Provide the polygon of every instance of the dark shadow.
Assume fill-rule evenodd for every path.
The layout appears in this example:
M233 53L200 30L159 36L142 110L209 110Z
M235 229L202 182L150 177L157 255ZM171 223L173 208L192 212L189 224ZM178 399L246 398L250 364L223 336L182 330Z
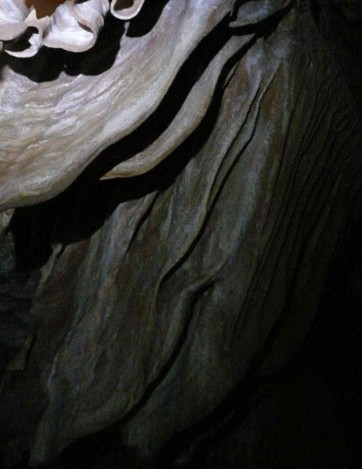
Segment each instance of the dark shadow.
M111 68L121 47L121 40L125 32L125 23L108 13L105 18L105 23L99 34L95 46L88 51L80 53L69 52L61 49L51 49L43 46L35 57L29 58L17 58L4 53L0 53L0 74L3 66L7 65L17 73L25 76L33 81L40 83L56 80L62 71L71 76L76 76L81 74L91 76L98 75ZM127 35L131 37L139 37L149 33L159 18L168 0L157 0L156 2L146 1L139 15L129 22ZM19 50L27 42L33 29L29 28L25 34L16 41L11 41L11 50Z
M47 260L52 252L51 245L50 233L46 226L44 226L44 222L49 216L47 204L35 207L35 211L30 208L21 208L16 210L13 217L9 228L13 235L14 240L16 263L16 270L22 272L31 271L35 269L39 269Z
M320 21L320 7L319 0L311 0L311 9L312 15L314 19L317 26L319 27Z
M127 32L127 36L132 37L140 37L145 35L150 32L157 22L162 13L162 12L168 1L169 0L146 0L143 6L141 11L130 23Z
M105 18L105 23L93 48L88 51L81 53L74 53L59 49L51 49L43 46L35 57L29 58L17 58L4 53L2 55L3 64L7 65L17 73L25 76L33 81L40 83L56 80L61 72L74 76L81 74L88 75L97 75L111 68L114 62L120 47L121 38L124 33L124 23L116 19L108 13Z
M336 459L336 465L327 467L341 468L340 459L344 460L346 469L354 469L361 467L362 457L361 445L362 435L360 424L362 413L362 374L360 365L362 356L361 336L362 332L362 247L361 243L362 221L356 223L343 249L338 253L331 268L319 306L317 315L310 332L294 359L281 372L263 379L255 378L255 371L266 355L275 333L280 326L287 311L284 312L275 329L243 381L224 401L215 411L188 430L173 437L166 446L158 462L158 467L165 469L173 466L176 457L191 448L197 443L197 447L191 456L189 464L182 466L191 469L202 468L207 456L221 442L235 435L251 411L279 391L280 387L287 387L306 370L312 369L317 375L321 375L334 399L334 408L328 408L329 402L324 403L324 388L319 390L322 410L330 414L330 422L321 421L322 426L330 425L328 430L334 432L337 440L347 438L350 444L347 452L343 444L329 449ZM306 454L307 467L323 467L315 465L314 454ZM268 466L254 466L260 468L280 469L272 464L272 457ZM303 430L296 421L296 428L303 438ZM285 406L293 406L293 402L285 402ZM273 452L279 451L283 448L273 447ZM314 443L317 452L320 441ZM299 444L303 448L307 442L303 441ZM318 420L324 417L313 416ZM299 392L303 397L303 388Z

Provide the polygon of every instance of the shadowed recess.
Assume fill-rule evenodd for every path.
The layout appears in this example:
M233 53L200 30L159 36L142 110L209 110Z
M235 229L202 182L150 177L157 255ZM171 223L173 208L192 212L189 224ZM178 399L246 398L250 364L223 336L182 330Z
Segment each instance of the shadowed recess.
M99 34L96 43L90 50L78 54L60 49L42 47L34 57L28 58L17 58L4 53L0 53L1 60L0 65L0 73L3 66L7 65L17 73L23 75L37 83L56 80L62 71L71 76L84 75L98 75L111 68L121 47L121 40L125 30L125 23L108 13L104 19L104 25ZM134 37L139 37L149 33L159 18L168 0L158 0L154 2L146 2L140 14L129 22L127 35ZM12 40L11 47L13 51L23 48L22 43L27 41L31 35L31 27L29 30L16 41Z
M89 75L97 75L102 73L111 68L115 60L120 47L121 39L124 33L124 22L118 20L108 13L105 18L105 23L99 34L96 42L93 48L88 51L80 53L74 53L59 49L51 49L43 46L34 57L28 58L17 58L4 53L2 55L3 65L7 65L17 73L25 76L35 82L41 83L56 80L62 71L71 76L76 76L80 74ZM17 47L15 41L12 47ZM19 42L25 39L19 38Z
M67 0L26 0L26 4L30 9L33 5L37 13L37 17L40 18L52 15L56 9L60 4L65 2Z

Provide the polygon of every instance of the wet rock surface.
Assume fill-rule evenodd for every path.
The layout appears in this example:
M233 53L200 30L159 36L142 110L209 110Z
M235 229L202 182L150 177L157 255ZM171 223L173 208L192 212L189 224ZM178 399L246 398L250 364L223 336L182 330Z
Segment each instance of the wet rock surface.
M360 432L352 414L361 415L357 371L359 358L360 252L358 221L361 203L361 113L357 66L349 64L351 51L340 37L334 41L331 32L335 21L345 30L334 11L343 9L343 20L353 28L362 18L356 2L333 2L326 7L319 2L264 0L259 2L156 1L153 17L140 16L112 34L105 24L103 46L118 45L115 61L97 73L84 74L103 54L98 47L77 59L59 51L54 55L74 71L55 74L45 99L43 95L52 59L46 50L28 63L5 61L0 88L13 93L3 106L26 102L28 90L40 120L29 122L20 105L16 119L4 126L2 207L17 210L4 225L0 256L0 345L3 369L0 405L1 453L5 467L92 468L269 468L358 468ZM44 111L56 95L53 116ZM356 30L345 34L358 45ZM79 121L73 130L67 127L75 115ZM11 129L15 129L21 140L15 141ZM141 12L150 12L147 0ZM132 93L131 78L137 76ZM128 77L123 64L130 64Z

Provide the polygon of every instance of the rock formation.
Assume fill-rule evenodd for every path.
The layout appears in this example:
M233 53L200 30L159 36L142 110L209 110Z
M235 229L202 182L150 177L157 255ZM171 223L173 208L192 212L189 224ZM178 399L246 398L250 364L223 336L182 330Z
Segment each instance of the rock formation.
M17 337L12 347L3 339L5 352L0 405L0 427L4 464L10 466L25 455L31 466L46 465L83 439L112 434L114 444L136 451L138 461L156 461L167 453L167 465L187 464L204 440L231 417L234 403L241 401L246 411L261 382L284 368L293 358L310 329L331 260L343 240L361 200L361 145L358 66L348 73L348 49L333 39L333 5L361 22L359 2L335 1L328 8L308 0L149 0L132 2L91 0L60 5L52 15L40 19L19 0L0 0L0 40L4 41L0 75L0 202L4 265L9 265L2 278L3 292L21 291L27 307L19 300L10 308L4 299L4 330ZM9 308L25 319L15 324L9 320ZM22 276L11 271L13 257ZM123 460L122 467L135 467Z

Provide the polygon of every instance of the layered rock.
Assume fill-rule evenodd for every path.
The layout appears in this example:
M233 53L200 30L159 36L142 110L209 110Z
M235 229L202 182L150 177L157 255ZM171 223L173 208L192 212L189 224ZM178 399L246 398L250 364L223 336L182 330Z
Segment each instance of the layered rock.
M42 268L42 275L30 314L32 323L15 375L10 368L3 378L2 419L3 452L10 455L29 449L31 465L48 463L77 438L116 427L120 446L136 448L140 459L153 459L169 446L178 448L173 458L191 451L213 427L210 421L219 425L231 415L232 405L256 378L271 376L291 360L310 328L329 263L348 226L351 208L359 203L361 155L360 114L353 97L317 25L310 3L266 0L260 2L171 0L145 3L136 18L114 33L104 30L105 52L96 46L75 65L73 55L56 51L62 69L49 81L50 51L41 52L30 63L6 58L2 71L0 193L1 209L19 207L17 224L25 212L38 221L34 230L48 230L47 244L52 253ZM99 71L98 64L114 49L114 60Z

